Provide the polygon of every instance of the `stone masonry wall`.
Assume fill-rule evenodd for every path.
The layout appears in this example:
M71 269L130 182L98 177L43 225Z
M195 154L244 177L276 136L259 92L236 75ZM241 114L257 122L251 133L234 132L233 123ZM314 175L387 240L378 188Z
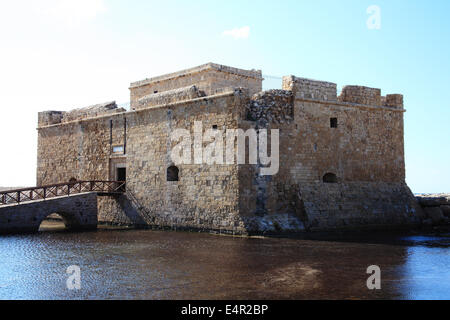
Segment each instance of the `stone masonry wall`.
M124 114L117 114L106 117L102 117L94 120L76 121L65 123L61 125L55 125L38 128L38 151L37 174L37 185L46 185L67 182L73 178L80 180L106 180L113 179L110 175L109 164L112 153L112 145L124 145L124 124L125 118Z
M284 230L321 230L338 227L412 224L417 223L421 210L405 183L403 132L403 110L399 108L389 109L384 107L327 101L315 102L308 98L298 98L293 102L294 120L281 123L274 121L267 122L267 129L280 129L280 168L277 175L262 178L258 176L259 166L240 166L240 209L242 218L247 222L249 228L254 230L263 226L267 232L273 232L280 228ZM335 173L339 183L333 184L325 183L321 180L326 173ZM263 114L267 107L262 103L256 105L251 102L252 114ZM260 121L242 121L241 128L261 127ZM330 123L332 118L336 119L337 127L333 128ZM286 108L283 102L270 107L276 109L282 106ZM249 120L260 120L257 116Z
M423 215L419 217L421 218L423 224L427 226L431 226L450 225L450 194L423 194L416 196L419 203L423 208Z
M280 90L269 90L253 95L250 102L247 106L247 120L253 121L264 120L269 122L282 123L294 120L293 119L293 95L292 91Z
M376 106L381 106L381 91L380 89L364 87L365 86L345 86L342 90L341 94L339 97L339 101L360 104Z
M72 177L81 180L109 180L111 161L116 158L110 151L110 124L113 123L113 144L121 143L123 139L123 124L126 117L127 123L127 149L124 159L127 169L127 198L103 197L99 198L99 221L104 223L167 226L176 225L183 228L236 230L245 231L238 216L238 178L236 165L179 165L180 182L166 182L166 172L171 163L170 153L175 143L170 140L171 133L177 128L192 130L194 121L202 121L205 131L215 126L220 130L227 128L237 128L238 118L244 114L244 107L248 97L246 92L237 90L219 95L201 98L154 108L49 126L39 128L38 174L38 185L49 184L67 181Z
M206 96L206 94L198 89L196 86L192 85L192 86L185 87L177 89L155 93L150 94L139 99L137 109L141 109L149 107L163 105L183 101L190 100L201 97Z
M142 97L160 93L166 91L183 88L189 86L195 85L200 90L206 93L206 95L213 95L219 93L225 88L245 87L253 94L262 91L262 76L261 71L239 69L210 63L197 67L170 74L132 83L130 86L130 100L132 109L141 109L145 106L140 105L139 101Z
M293 92L295 98L300 98L329 101L337 101L337 87L335 83L328 82L324 81L319 81L305 78L301 78L293 76L283 76L282 88Z
M237 190L239 184L236 165L206 165L200 164L178 165L180 181L176 182L168 182L166 178L166 170L171 164L170 152L177 143L170 141L170 134L177 128L187 129L193 134L194 121L201 121L205 130L210 129L215 125L220 130L227 128L237 128L238 114L244 105L242 101L248 98L242 93L237 91L213 97L200 98L186 102L155 109L138 111L130 121L127 161L127 189L136 203L141 204L144 208L142 215L148 224L162 226L176 225L180 227L200 229L226 229L230 230L242 228L239 224L237 201L238 197Z

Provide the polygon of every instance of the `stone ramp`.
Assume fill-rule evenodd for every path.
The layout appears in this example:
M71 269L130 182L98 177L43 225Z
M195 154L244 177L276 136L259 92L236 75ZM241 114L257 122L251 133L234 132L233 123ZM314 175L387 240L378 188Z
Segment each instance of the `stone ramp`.
M60 214L67 228L71 230L89 230L97 228L97 192L90 192L88 193L83 193L66 196L52 198L44 200L38 200L16 204L0 206L0 234L32 233L38 231L40 225L45 218L54 213Z

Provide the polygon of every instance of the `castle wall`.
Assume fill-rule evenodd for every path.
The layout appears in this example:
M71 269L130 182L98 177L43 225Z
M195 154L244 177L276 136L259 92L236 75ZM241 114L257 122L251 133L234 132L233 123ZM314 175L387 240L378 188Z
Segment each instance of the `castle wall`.
M291 118L287 101L282 99L288 91L272 91L257 96L253 97L248 118L242 121L241 127L280 129L280 167L277 175L264 177L258 176L259 166L246 165L240 167L240 209L242 217L247 217L249 228L261 228L261 221L266 221L264 228L268 231L301 229L320 230L331 228L414 223L420 210L411 192L405 183L403 124L403 110L398 96L391 107L385 107L333 101L321 101L303 97L316 97L319 91L322 96L331 92L329 86L325 84L320 91L317 86L312 86L312 93L303 88L290 87L295 97L293 104L293 117ZM328 173L337 175L338 183L323 183L323 176ZM337 119L337 128L331 128L331 118ZM254 220L254 216L259 217L259 222ZM296 85L300 82L292 82Z
M111 154L109 141L110 121L113 121L113 144L123 142L123 122L126 117L127 129L126 155L119 160L126 162L127 176L127 197L98 197L99 222L118 224L153 225L161 227L175 225L180 228L203 229L220 229L241 232L245 231L238 217L238 171L236 165L197 165L193 164L179 165L180 182L167 182L166 170L172 164L170 154L173 146L178 143L170 140L171 133L178 128L191 130L193 135L194 121L202 121L205 131L215 125L219 130L227 128L237 128L238 119L247 99L247 93L232 91L227 93L144 110L48 126L39 128L38 177L38 185L57 183L68 180L72 177L82 180L109 180L111 161L117 158Z
M37 186L66 182L73 178L80 180L110 180L109 162L112 155L112 146L124 144L124 122L125 117L122 113L108 117L102 117L85 121L75 121L47 126L42 126L38 128L38 150L37 173Z
M237 128L238 112L243 105L242 100L246 98L238 93L232 92L210 98L203 98L164 107L136 112L130 123L130 127L128 160L127 189L133 194L137 201L147 208L146 214L152 218L147 220L149 224L163 226L175 225L186 228L208 229L231 229L240 227L234 224L238 214L237 199L238 178L236 165L207 165L199 164L179 165L180 182L166 182L166 170L171 164L170 152L177 142L170 142L170 134L177 128L189 129L193 137L194 121L202 121L204 130L211 129L215 124L219 130L226 128Z

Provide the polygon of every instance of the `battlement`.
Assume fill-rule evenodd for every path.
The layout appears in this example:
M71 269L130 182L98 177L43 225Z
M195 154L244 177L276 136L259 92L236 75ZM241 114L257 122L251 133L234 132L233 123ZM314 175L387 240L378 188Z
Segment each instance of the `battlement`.
M283 77L282 88L284 90L293 91L295 99L308 99L335 102L351 103L354 104L402 109L403 107L403 95L399 94L389 94L386 96L381 96L381 90L377 88L371 88L363 86L348 85L343 87L341 94L337 97L337 86L335 83L304 78L296 77L292 75Z
M295 98L306 99L310 99L330 101L337 101L337 84L329 82L297 77L291 75L283 77L282 89L292 91L294 94Z
M381 96L381 91L380 89L361 86L345 86L342 90L341 94L338 98L338 101L343 102L374 106L393 108L399 109L403 109L403 95L399 94L389 94L385 96Z
M112 101L113 102L108 102L94 105L83 108L75 109L67 112L65 111L46 111L38 113L38 127L42 127L52 125L70 122L79 120L112 114L123 112L127 111L122 108L118 108L116 102Z
M403 95L399 94L390 94L385 97L382 97L381 99L383 107L384 106L394 108L403 109L404 106Z
M366 105L381 106L381 90L376 88L372 88L361 86L355 86L345 86L342 90L341 94L338 99L341 102L346 102Z
M305 78L289 75L282 78L282 90L270 90L262 93L262 83L263 79L261 70L247 70L235 68L213 63L209 63L196 67L131 83L130 88L130 97L131 111L186 101L231 91L237 88L245 89L249 97L255 96L250 113L252 118L266 118L270 121L289 122L290 112L286 108L286 96L292 105L294 100L313 100L333 104L360 106L366 106L380 108L403 110L403 96L399 94L389 94L381 97L381 89L362 86L350 85L343 87L341 94L337 97L337 87L336 83ZM38 127L41 127L108 115L126 111L122 108L118 108L114 101L66 112L62 111L47 111L39 113ZM263 103L272 105L267 111L258 104ZM284 110L280 116L275 110L275 105ZM257 110L263 114L255 114Z

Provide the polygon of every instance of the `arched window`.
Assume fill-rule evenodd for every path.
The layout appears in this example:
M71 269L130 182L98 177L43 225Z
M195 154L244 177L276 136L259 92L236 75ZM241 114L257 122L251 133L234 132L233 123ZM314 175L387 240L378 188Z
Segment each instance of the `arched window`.
M167 170L167 181L179 181L179 169L175 166L170 166Z
M326 183L337 183L338 181L337 176L333 173L326 173L323 177L323 182Z

